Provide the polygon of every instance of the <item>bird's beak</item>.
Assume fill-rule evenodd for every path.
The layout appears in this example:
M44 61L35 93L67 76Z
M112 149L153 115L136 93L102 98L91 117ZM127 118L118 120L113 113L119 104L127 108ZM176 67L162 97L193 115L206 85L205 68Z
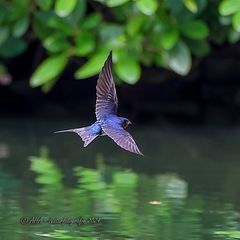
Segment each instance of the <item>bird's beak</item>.
M131 120L130 122L129 120L129 124L132 124Z

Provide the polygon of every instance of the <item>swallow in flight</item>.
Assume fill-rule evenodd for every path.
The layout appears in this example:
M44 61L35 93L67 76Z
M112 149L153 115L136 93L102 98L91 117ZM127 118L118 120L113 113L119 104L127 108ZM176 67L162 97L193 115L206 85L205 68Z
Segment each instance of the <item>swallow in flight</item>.
M122 148L128 151L141 155L143 155L139 149L136 143L131 135L125 130L131 122L126 118L117 116L118 101L114 82L112 72L112 53L111 51L99 75L96 88L96 103L95 112L97 121L89 126L80 128L58 131L55 133L69 132L73 132L78 134L84 142L84 147L90 144L96 137L106 135L110 137L114 142Z

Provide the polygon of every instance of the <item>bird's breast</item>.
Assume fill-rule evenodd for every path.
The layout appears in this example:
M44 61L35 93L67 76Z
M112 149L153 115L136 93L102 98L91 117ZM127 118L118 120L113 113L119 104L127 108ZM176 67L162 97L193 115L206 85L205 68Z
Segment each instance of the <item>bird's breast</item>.
M109 126L114 128L118 128L121 127L121 119L117 116L109 116L109 117L105 119L104 124L108 125Z

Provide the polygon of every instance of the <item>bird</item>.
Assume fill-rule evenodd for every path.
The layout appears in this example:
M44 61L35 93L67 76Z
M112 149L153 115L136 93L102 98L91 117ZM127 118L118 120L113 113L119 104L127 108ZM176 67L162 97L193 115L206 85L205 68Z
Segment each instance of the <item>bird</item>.
M85 127L63 130L54 133L59 133L72 132L76 133L80 136L84 143L83 147L87 147L96 137L106 135L111 138L114 142L122 148L128 151L136 154L143 155L130 133L125 130L131 123L131 121L124 117L120 117L117 115L118 105L118 99L115 85L112 72L112 50L108 56L103 66L98 78L96 88L96 103L95 108L96 122L89 126Z

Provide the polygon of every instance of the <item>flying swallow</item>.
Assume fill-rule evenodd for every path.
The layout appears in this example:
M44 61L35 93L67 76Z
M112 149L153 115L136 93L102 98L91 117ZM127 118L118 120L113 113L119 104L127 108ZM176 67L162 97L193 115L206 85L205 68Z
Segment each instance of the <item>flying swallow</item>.
M112 71L112 53L111 51L99 75L96 88L96 103L95 112L97 121L91 125L86 127L79 128L60 131L54 133L71 132L77 133L80 136L84 143L84 147L90 144L96 137L106 135L110 137L114 142L122 148L128 151L141 155L143 155L139 149L136 143L131 135L125 130L131 122L126 118L117 116L118 100L115 85L113 78Z

